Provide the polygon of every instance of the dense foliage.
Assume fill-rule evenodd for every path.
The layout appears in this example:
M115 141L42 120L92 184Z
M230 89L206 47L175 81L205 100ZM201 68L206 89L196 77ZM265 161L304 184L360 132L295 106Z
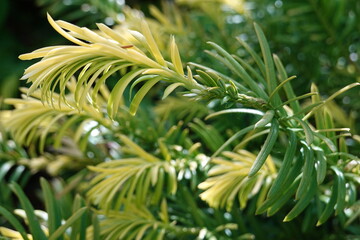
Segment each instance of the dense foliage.
M0 112L0 178L1 182L0 235L5 239L289 239L356 239L360 237L359 223L360 205L358 192L360 183L359 150L359 78L358 49L360 34L357 23L360 5L357 1L322 1L318 0L282 2L260 1L199 1L181 0L163 3L161 7L149 6L142 12L124 5L119 1L42 1L38 3L50 11L47 17L50 24L67 42L62 45L53 45L20 55L21 60L36 60L26 69L22 79L27 81L26 87L20 88L22 97L6 98L3 102L12 108ZM37 182L37 188L29 184L29 179ZM53 20L53 15L67 20Z

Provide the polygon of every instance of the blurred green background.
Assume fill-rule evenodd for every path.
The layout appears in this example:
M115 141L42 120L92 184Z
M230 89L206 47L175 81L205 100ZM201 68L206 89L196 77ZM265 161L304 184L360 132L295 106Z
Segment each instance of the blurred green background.
M0 97L8 97L17 95L17 89L20 83L19 80L25 68L31 63L18 60L18 56L23 53L28 52L50 43L62 41L46 22L45 20L45 16L39 7L32 1L21 0L16 1L6 0L1 0L0 3L0 55Z

